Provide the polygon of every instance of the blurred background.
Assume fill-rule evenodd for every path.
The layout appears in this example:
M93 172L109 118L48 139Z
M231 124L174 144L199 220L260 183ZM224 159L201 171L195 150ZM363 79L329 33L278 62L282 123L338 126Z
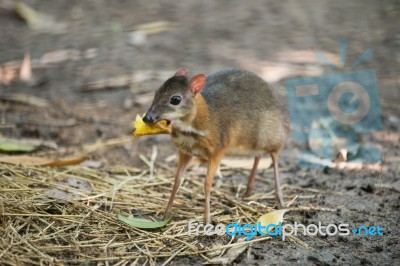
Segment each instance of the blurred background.
M31 264L84 262L89 265L109 264L103 256L124 256L137 253L143 259L130 262L155 265L161 250L171 250L170 258L159 258L167 264L174 256L179 255L171 264L189 265L205 263L201 256L180 257L183 244L163 237L175 230L180 237L185 237L184 220L203 213L203 179L206 169L202 165L191 167L176 201L174 224L165 231L154 231L142 235L146 243L140 249L124 227L117 225L113 216L123 210L136 216L144 214L160 219L171 189L176 165L175 147L170 143L168 134L131 139L134 117L148 110L155 90L181 67L187 67L191 75L208 73L227 68L243 68L254 72L268 81L287 105L290 92L286 85L290 79L371 69L376 71L382 126L382 130L358 136L351 127L341 131L351 137L357 149L353 156L383 155L366 170L363 165L347 165L346 157L350 147L343 145L336 159L345 166L300 169L295 156L306 149L317 150L333 140L309 137L307 145L300 147L289 140L281 155L280 166L282 189L291 212L285 220L289 222L336 224L345 222L355 226L381 225L385 232L384 237L313 237L284 242L277 239L252 244L247 251L243 249L233 256L234 264L288 265L296 263L310 265L363 265L396 264L400 257L399 227L400 155L400 0L315 0L291 1L257 0L249 1L227 0L213 1L83 0L0 0L0 161L13 163L17 166L0 163L0 225L0 258L3 264L13 264L9 260ZM236 161L223 161L221 172L225 179L216 177L212 196L212 209L218 213L218 219L237 219L244 209L245 221L258 217L274 206L271 160L266 156L260 165L255 198L240 200L253 160L245 167ZM219 239L202 236L187 244L190 250L193 243L202 252L218 243ZM373 55L354 67L356 60L369 49ZM6 156L17 152L29 152L39 163L22 156ZM67 168L40 168L35 165L57 166L82 163L78 166ZM347 42L346 63L342 60L340 43ZM359 143L375 145L373 151ZM61 162L53 159L73 158Z
M209 73L225 68L242 68L255 72L268 81L286 102L285 81L292 77L318 76L326 73L374 68L377 73L379 91L384 127L399 131L400 67L400 2L395 0L325 1L314 0L300 1L276 1L260 0L247 2L239 1L107 1L103 0L69 1L56 0L50 1L28 0L19 2L0 0L0 133L3 137L24 138L36 138L47 142L48 146L70 146L129 135L132 131L131 123L136 114L145 112L151 103L153 92L180 67L187 67L192 75L199 73ZM98 154L98 159L111 164L117 163L136 164L137 149L144 151L151 148L151 144L168 141L165 136L143 138L131 144L116 147L104 154ZM341 63L339 43L340 39L346 39L348 43L346 66ZM366 49L372 49L373 56L358 66L350 67ZM316 58L318 50L339 68L327 67ZM168 155L173 147L166 142L160 152L161 156Z

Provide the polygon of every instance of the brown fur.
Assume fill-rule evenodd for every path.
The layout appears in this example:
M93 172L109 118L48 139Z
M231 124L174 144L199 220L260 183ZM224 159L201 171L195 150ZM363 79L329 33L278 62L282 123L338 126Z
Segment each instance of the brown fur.
M171 138L181 154L175 183L180 183L181 177L192 156L198 156L208 161L208 169L205 184L206 204L205 221L209 222L210 205L209 201L211 188L215 172L219 165L221 158L226 154L244 154L256 156L256 160L250 177L245 195L249 196L254 185L259 156L264 153L271 153L274 162L276 187L276 195L279 205L283 205L282 195L279 184L278 161L278 154L283 145L288 128L288 121L277 98L267 83L255 74L241 70L227 70L218 72L205 78L199 75L189 80L187 76L187 70L181 69L175 76L166 81L162 87L157 91L152 105L148 113L159 119L171 120L172 126ZM172 208L173 200L179 186L175 184L165 215L169 216ZM169 102L173 95L178 95L182 97L181 105L173 106Z

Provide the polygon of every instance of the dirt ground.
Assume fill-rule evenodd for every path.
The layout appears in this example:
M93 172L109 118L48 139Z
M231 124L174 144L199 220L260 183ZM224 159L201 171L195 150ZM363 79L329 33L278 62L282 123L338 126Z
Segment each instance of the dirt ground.
M93 48L94 56L71 57L48 64L38 64L32 69L36 80L31 84L15 81L0 85L0 136L15 138L35 138L55 142L59 147L80 145L130 135L132 130L131 123L136 114L145 112L151 101L151 94L162 82L165 76L171 75L182 66L187 67L192 74L208 73L225 68L243 68L253 71L268 80L285 101L285 80L292 77L319 75L332 72L331 68L322 65L315 57L316 50L326 54L336 63L339 59L339 39L348 39L347 70L365 50L371 49L374 56L355 69L375 69L377 74L383 126L383 131L365 135L365 140L378 146L384 157L383 172L368 170L300 169L292 155L298 149L289 140L282 154L282 184L287 184L283 192L289 197L299 195L292 206L316 206L320 209L313 212L292 211L286 215L287 222L318 223L348 223L351 227L379 225L384 228L384 236L311 237L299 236L306 245L274 239L270 241L253 243L250 249L239 256L232 265L273 265L305 264L314 265L400 265L400 231L398 224L400 217L400 78L400 2L395 0L325 1L314 0L300 1L175 1L116 1L94 0L48 1L30 0L25 2L36 10L53 16L56 20L67 24L67 30L60 34L36 33L27 26L26 22L6 10L0 10L0 64L22 59L29 52L33 63L49 52L71 49L83 52ZM140 138L127 145L117 146L91 154L91 160L101 162L103 167L119 165L145 166L138 154L151 156L153 144L158 146L157 161L164 162L173 167L176 162L164 160L176 151L166 136ZM86 90L84 85L135 73L137 79L115 86L109 84L107 89ZM44 106L11 100L5 96L11 94L33 95L47 100ZM145 36L141 33L132 34L140 24L166 20ZM176 265L202 264L201 257L177 257L169 263ZM247 177L223 170L224 180L245 184ZM267 187L257 187L257 193L269 192L274 188L271 181ZM263 178L273 179L269 171ZM145 71L152 72L149 79Z

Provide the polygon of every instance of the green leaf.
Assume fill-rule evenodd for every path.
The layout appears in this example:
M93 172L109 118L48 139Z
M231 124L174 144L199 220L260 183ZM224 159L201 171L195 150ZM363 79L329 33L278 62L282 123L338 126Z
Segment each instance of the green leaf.
M151 229L160 228L171 222L172 218L173 217L171 217L166 220L161 221L157 221L155 222L147 219L139 218L133 218L131 219L120 214L118 214L118 219L123 222L133 227L144 229Z
M6 141L4 142L0 142L0 151L9 152L31 152L35 150L36 150L37 147L32 145L15 142L10 141Z

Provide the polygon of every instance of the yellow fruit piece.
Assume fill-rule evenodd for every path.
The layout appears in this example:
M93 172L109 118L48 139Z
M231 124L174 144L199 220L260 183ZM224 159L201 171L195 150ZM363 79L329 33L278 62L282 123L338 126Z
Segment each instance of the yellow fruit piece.
M145 135L160 134L167 134L171 133L171 127L167 120L162 120L154 124L147 124L143 121L141 116L137 115L133 124L133 125L135 129L133 133L133 136L137 137Z

